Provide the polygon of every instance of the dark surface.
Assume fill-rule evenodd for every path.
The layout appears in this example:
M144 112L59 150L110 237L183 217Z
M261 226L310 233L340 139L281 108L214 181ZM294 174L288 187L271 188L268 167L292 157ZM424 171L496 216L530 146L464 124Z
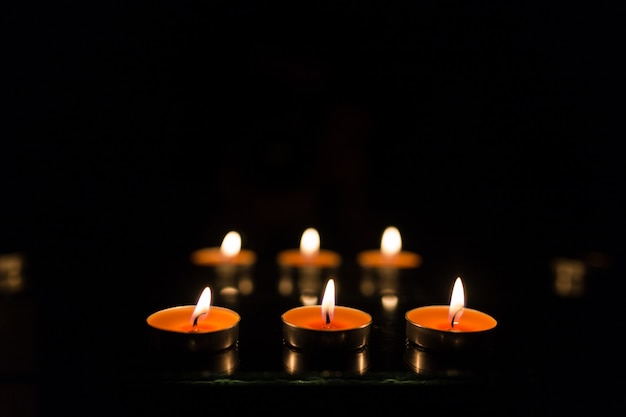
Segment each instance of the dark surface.
M607 374L619 374L619 287L622 271L623 168L619 143L623 136L621 33L624 7L567 3L489 4L485 2L256 5L243 2L163 2L126 4L23 4L7 6L7 89L0 157L0 254L26 254L25 288L15 294L1 294L1 398L13 415L190 415L193 411L266 410L290 413L316 399L338 394L346 401L335 407L356 412L394 408L431 414L534 415L545 409L574 413L586 406L615 411L619 399ZM277 293L277 251L298 246L302 231L311 225L320 231L322 247L338 251L344 260L336 278L341 285L339 303L364 309L376 316L369 368L363 376L293 376L282 369L279 314L296 302ZM242 316L238 371L224 378L187 372L160 372L151 361L145 317L169 305L194 303L205 282L188 260L192 249L218 245L228 230L237 230L259 258L252 275L256 290L235 304ZM403 362L403 312L418 305L446 304L455 276L464 277L469 306L490 313L499 321L497 342L488 372L454 377L416 375ZM404 247L424 256L424 265L413 272L394 317L384 318L378 301L358 293L362 272L354 262L358 251L379 247L381 231L390 224L400 228ZM575 298L556 294L553 261L562 257L585 263L585 289Z

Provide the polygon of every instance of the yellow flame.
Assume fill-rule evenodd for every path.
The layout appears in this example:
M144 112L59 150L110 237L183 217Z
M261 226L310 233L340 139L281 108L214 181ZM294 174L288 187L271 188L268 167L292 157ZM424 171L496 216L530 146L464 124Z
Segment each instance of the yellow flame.
M398 229L393 226L388 226L384 231L381 240L381 249L382 253L386 256L391 256L396 254L401 251L402 245L401 236Z
M307 228L303 233L301 238L300 247L300 251L307 256L317 254L319 251L320 243L320 239L319 234L317 230L313 228Z
M322 320L328 324L332 321L334 317L335 299L335 285L333 279L329 279L326 286L324 294L322 300L322 309L321 307L322 315Z
M211 291L209 287L205 287L199 298L190 320L193 325L197 321L204 320L207 316L209 312L211 303Z
M383 309L387 312L392 312L396 310L398 306L399 301L398 296L397 296L393 294L386 294L381 296L381 303L383 307Z
M241 249L241 238L239 234L234 231L229 231L225 236L223 240L221 245L220 250L222 254L229 257L237 255Z
M460 277L457 277L454 284L450 301L449 313L448 314L448 319L451 324L457 324L463 312L464 304L465 300L464 291L463 285Z

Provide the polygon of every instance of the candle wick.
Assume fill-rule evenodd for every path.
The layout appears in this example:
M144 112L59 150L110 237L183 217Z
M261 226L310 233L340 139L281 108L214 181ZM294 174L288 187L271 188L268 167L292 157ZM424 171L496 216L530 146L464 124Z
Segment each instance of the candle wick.
M193 326L194 330L197 329L198 320L200 316L201 315L198 315L194 318L193 322Z
M451 322L451 329L454 329L455 321L456 318L459 313L460 313L462 309L460 309L456 311L452 317Z
M326 325L329 325L330 323L330 316L328 312L326 312Z

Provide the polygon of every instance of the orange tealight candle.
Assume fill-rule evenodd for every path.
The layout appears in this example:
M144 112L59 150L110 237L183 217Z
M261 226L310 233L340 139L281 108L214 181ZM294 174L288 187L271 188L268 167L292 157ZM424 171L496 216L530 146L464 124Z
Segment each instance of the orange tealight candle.
M357 261L360 266L366 268L416 268L420 266L422 262L421 256L417 253L406 251L402 251L402 243L401 236L398 229L393 226L389 226L384 230L381 240L381 250L368 250L360 252L357 257Z
M354 308L335 305L335 287L334 280L330 279L327 283L321 305L310 305L297 307L289 310L282 315L283 329L283 340L292 348L306 350L333 349L352 350L365 347L368 343L372 318L370 314Z
M287 267L304 267L333 268L338 267L341 263L341 258L339 254L333 251L320 249L320 237L318 231L313 228L307 228L302 235L300 243L300 249L290 249L279 252L277 258L277 262L280 266Z
M240 318L239 314L232 310L223 307L211 306L211 289L207 286L202 293L196 305L189 305L177 306L158 311L148 316L147 322L158 334L159 344L174 348L193 351L217 351L231 347L237 343Z
M253 265L256 261L256 255L253 251L241 249L241 236L236 231L230 231L225 236L220 247L209 247L199 249L191 253L191 260L195 265L206 266L233 265L237 265L248 266Z
M491 316L480 311L464 307L465 299L462 281L459 276L455 282L451 297L450 305L438 305L421 307L410 310L405 314L406 322L406 336L408 341L422 348L429 350L442 350L453 351L488 348L491 344L492 334L497 325L497 321Z

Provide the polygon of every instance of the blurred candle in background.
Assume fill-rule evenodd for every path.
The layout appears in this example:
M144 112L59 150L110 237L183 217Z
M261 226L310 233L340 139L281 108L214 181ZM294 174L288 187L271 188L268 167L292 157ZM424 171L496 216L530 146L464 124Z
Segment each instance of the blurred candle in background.
M585 291L586 266L583 260L560 257L554 259L552 263L553 273L554 271L554 290L556 294L562 297L573 298L581 298Z
M220 247L212 247L202 248L192 252L191 259L194 264L205 266L236 265L250 266L256 262L256 255L253 251L242 249L242 240L239 233L235 231L229 231L224 237Z
M215 280L212 284L219 296L223 297L225 301L232 302L239 294L248 295L252 293L254 288L250 270L256 262L256 255L255 251L242 249L242 242L241 235L235 231L229 231L224 237L220 247L209 247L199 249L191 253L191 260L194 265L201 267L209 267L214 269L215 275Z
M320 234L315 228L306 228L302 234L299 249L290 249L279 252L277 256L277 262L281 271L281 275L278 286L279 293L284 296L291 295L294 290L293 275L297 277L297 289L302 305L315 305L318 301L318 295L321 291L323 274L334 275L341 262L341 257L337 252L320 249Z
M0 253L0 293L11 294L19 292L25 288L25 276L24 271L26 263L24 254L18 252L14 253Z
M280 266L291 267L306 267L329 268L338 267L341 262L341 258L339 254L333 251L320 249L320 236L318 231L314 228L306 228L301 237L299 249L290 249L279 252L277 258L277 262Z
M357 257L357 261L360 266L364 268L416 268L420 266L422 262L421 256L416 253L402 250L402 240L399 230L394 226L389 226L384 231L381 238L381 246L379 250L368 250L360 252Z
M360 290L363 295L370 296L377 294L381 297L381 304L385 311L392 312L397 308L400 289L400 270L417 268L423 263L420 255L416 253L402 250L402 240L399 230L394 226L389 226L384 231L382 235L380 249L362 251L357 256L357 262L362 269L362 277L360 285Z

